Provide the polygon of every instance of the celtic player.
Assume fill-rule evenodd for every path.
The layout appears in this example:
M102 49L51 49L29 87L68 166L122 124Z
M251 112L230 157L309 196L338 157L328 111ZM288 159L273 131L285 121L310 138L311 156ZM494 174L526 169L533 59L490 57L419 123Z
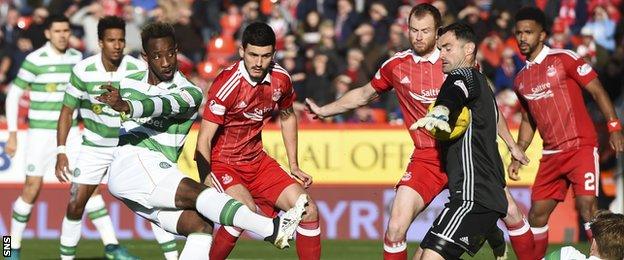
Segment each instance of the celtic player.
M65 146L74 110L79 109L84 125L82 146L75 165L70 165L66 153L57 154L56 175L60 182L69 182L69 168L75 167L71 181L70 198L67 207L66 215L62 223L60 246L61 259L74 259L76 252L76 247L81 235L81 220L84 210L100 233L105 247L105 254L108 259L132 258L124 248L119 246L111 220L107 212L104 202L98 190L98 186L103 180L108 166L112 160L112 154L118 143L118 135L121 122L119 114L106 105L94 99L102 92L100 85L110 85L118 87L120 80L126 75L146 68L145 63L130 56L123 56L125 44L125 21L115 16L108 16L101 19L98 24L98 34L101 53L87 58L76 64L72 71L60 115L57 136L58 147ZM155 235L163 250L166 259L177 259L177 254L174 236L153 225Z
M49 41L42 47L29 54L22 64L18 75L11 85L7 96L6 107L9 136L5 149L9 156L13 156L17 148L17 119L18 101L24 90L30 90L29 125L26 147L26 177L22 192L13 205L13 216L11 224L11 233L12 239L11 250L13 259L19 259L22 234L28 221L33 205L39 194L43 181L43 177L46 172L52 173L57 151L56 146L56 134L57 120L62 103L63 96L73 65L82 59L82 54L78 51L67 46L71 32L68 19L63 16L50 16L46 22L45 36ZM72 161L74 153L79 146L78 128L71 127L66 151ZM72 126L76 125L72 119Z

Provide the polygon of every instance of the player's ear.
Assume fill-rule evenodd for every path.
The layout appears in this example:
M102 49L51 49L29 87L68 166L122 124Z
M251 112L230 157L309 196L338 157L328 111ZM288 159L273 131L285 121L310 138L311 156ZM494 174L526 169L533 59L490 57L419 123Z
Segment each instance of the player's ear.
M46 39L50 40L50 35L51 37L50 30L49 28L44 30L44 34L46 38Z
M467 42L464 46L465 55L467 55L474 56L476 51L476 44L472 42Z
M241 44L241 46L239 46L239 54L241 58L244 58L244 48Z
M102 39L98 39L98 46L101 48L99 49L103 49L103 40Z
M145 51L142 51L141 54L142 59L146 62L148 61L148 59L147 55Z
M541 42L545 42L547 37L547 34L543 29L540 33L539 37L539 41Z

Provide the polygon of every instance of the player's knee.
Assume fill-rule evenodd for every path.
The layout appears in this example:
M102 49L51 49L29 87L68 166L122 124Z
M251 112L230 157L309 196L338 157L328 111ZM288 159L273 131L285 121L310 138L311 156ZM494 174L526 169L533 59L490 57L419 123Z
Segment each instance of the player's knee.
M311 199L305 209L305 214L302 219L307 222L308 221L317 221L319 218L318 213L318 209L315 203L314 203Z
M596 207L595 200L593 197L577 197L576 202L576 206L577 210L581 216L585 221L589 221L593 216L595 212Z
M79 203L79 202L75 200L71 200L68 204L66 215L67 218L73 220L80 220L84 212L86 203Z
M529 213L529 222L532 227L541 227L545 226L548 222L548 218L549 218L548 214L545 212L540 212L539 210L535 210L532 208Z
M405 223L401 223L400 218L395 217L391 217L388 223L388 228L386 232L386 234L387 238L391 241L401 241L405 239L405 233L407 229L405 226Z
M513 203L509 203L507 210L507 214L504 219L503 219L505 223L517 223L523 220L523 216L519 208L514 204Z

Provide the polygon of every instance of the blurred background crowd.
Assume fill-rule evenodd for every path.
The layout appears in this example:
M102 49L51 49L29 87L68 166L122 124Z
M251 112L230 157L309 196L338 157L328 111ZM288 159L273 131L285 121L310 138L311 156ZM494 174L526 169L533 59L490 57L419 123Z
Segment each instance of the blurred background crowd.
M520 55L512 32L514 12L524 5L534 5L544 10L551 25L548 43L551 47L575 50L592 64L621 115L624 105L622 92L624 69L624 21L622 17L624 6L621 0L476 0L472 1L456 0L231 0L218 1L214 0L0 0L0 93L6 93L6 86L15 76L25 56L45 43L43 20L50 14L64 14L69 17L73 25L72 47L83 51L86 57L98 52L97 23L99 18L109 14L122 17L127 21L126 51L136 57L141 51L140 28L151 21L166 21L174 24L179 45L181 70L202 88L207 89L220 70L239 58L237 50L241 33L246 24L258 20L267 22L275 30L277 37L276 61L290 72L299 101L296 106L304 122L313 120L304 112L303 100L307 97L312 98L320 104L326 104L338 98L349 90L367 83L381 64L395 53L409 48L407 33L407 20L411 7L422 2L430 2L442 12L444 25L461 20L474 27L481 41L478 58L480 67L494 84L501 109L512 125L519 123L518 102L511 90L514 76L524 65L524 58ZM369 106L357 109L351 113L331 118L326 122L378 123L403 124L396 96L387 92ZM600 132L605 124L596 106L588 103Z

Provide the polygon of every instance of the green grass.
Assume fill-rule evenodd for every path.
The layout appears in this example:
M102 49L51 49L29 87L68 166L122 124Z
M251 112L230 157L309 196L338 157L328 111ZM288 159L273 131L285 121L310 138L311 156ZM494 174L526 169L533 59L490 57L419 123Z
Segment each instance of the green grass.
M327 240L322 242L323 251L322 259L355 259L359 260L372 259L382 259L382 246L380 241L365 241ZM297 259L295 247L282 251L277 249L265 242L260 241L240 240L229 259ZM22 242L22 259L59 259L59 244L58 240L26 240ZM120 243L127 247L132 253L137 255L143 259L163 259L160 249L155 241L139 240L127 240ZM102 259L103 255L103 244L98 240L81 240L78 246L77 253L77 259ZM491 251L487 243L474 258L464 257L464 259L493 259ZM587 253L589 250L589 246L586 242L574 245L583 252ZM412 254L417 245L416 243L410 243L408 247ZM509 244L509 259L516 259ZM564 245L550 245L549 251L554 250ZM177 242L179 251L180 251L185 241L181 240Z

